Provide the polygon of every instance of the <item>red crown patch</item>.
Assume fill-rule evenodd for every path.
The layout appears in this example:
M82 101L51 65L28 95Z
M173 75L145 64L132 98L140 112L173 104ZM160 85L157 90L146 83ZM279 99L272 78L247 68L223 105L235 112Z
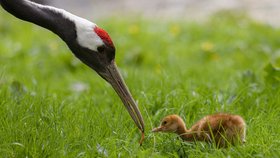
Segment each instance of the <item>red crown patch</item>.
M102 40L104 43L110 45L108 46L114 47L113 41L111 39L109 35L106 31L101 28L100 28L97 26L95 26L94 31Z

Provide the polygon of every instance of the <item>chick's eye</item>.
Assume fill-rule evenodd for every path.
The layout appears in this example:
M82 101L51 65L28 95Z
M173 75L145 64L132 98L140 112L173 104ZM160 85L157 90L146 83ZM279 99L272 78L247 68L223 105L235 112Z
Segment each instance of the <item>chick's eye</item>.
M97 48L98 52L102 53L105 49L105 47L104 46L100 46Z
M167 121L165 121L161 124L164 125L168 124L167 123Z

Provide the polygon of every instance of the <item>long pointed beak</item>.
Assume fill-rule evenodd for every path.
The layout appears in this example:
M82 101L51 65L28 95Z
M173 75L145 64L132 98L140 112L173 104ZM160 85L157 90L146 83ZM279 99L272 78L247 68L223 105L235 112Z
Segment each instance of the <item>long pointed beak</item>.
M106 72L100 73L99 73L104 79L110 83L122 101L124 105L129 113L131 117L139 129L144 133L145 128L144 126L144 122L141 113L138 108L138 107L131 94L125 83L120 74L118 70L117 66L113 60L111 63L111 64L106 67Z

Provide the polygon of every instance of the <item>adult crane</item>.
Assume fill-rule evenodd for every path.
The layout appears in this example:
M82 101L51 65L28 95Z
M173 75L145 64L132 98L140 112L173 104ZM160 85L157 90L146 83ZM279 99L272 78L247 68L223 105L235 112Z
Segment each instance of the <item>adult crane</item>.
M141 114L131 94L119 72L115 60L115 47L110 37L107 32L93 23L87 20L72 14L62 9L55 8L55 7L38 4L27 0L0 0L1 6L8 12L18 18L35 24L47 29L58 35L67 45L74 55L78 58L85 64L95 71L112 86L120 98L137 126L142 132L142 139L144 132L144 122Z

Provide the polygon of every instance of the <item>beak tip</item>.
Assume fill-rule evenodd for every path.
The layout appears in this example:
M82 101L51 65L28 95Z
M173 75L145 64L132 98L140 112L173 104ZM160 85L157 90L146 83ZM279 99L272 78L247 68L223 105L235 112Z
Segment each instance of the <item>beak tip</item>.
M145 133L143 131L141 137L139 144L140 144L141 147L142 145L142 144L145 138Z

